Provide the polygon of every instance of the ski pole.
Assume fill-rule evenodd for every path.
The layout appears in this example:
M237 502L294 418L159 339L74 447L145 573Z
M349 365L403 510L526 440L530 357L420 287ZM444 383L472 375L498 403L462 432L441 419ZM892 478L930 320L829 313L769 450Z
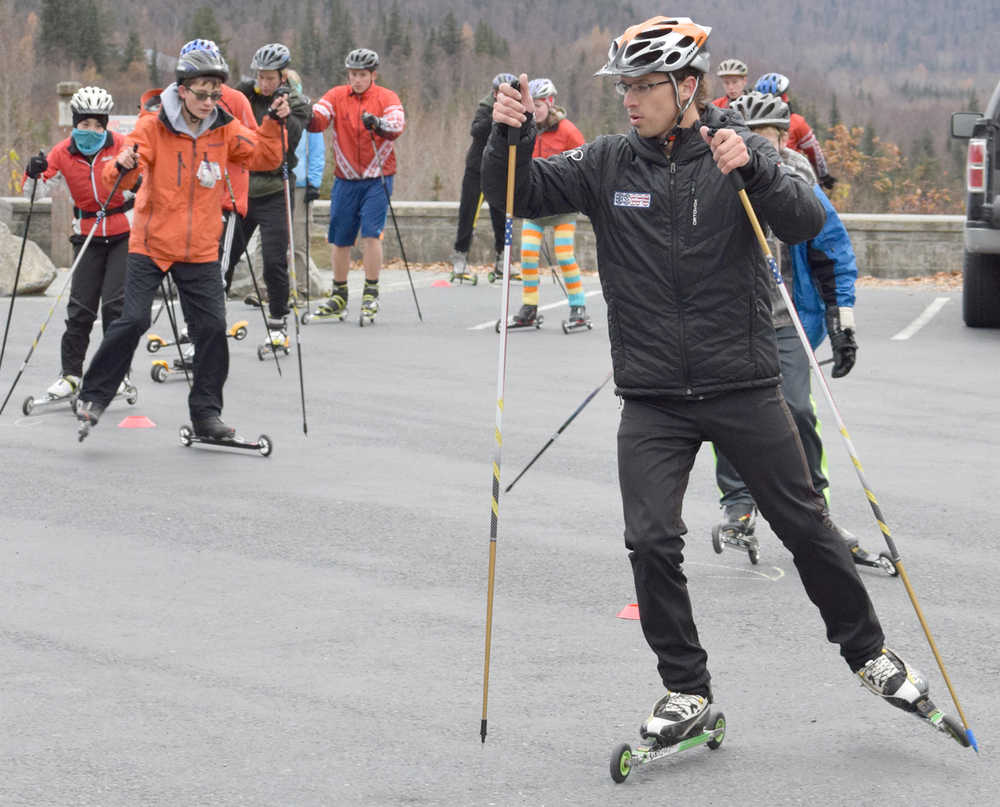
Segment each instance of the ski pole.
M731 171L730 176L787 309L814 373L821 386L860 482L890 553L890 558L897 570L940 670L965 731L970 745L978 754L978 745L960 704L958 698L916 596L878 502L877 498L865 478L860 460L809 341L790 296L783 282L780 270L769 247L757 216L745 190L745 184L737 171Z
M126 172L119 170L118 176L106 200L97 213L92 227L77 254L58 295L52 304L19 370L0 407L1 416L26 368L49 322L71 282L74 273L100 224L106 216L107 207L116 192ZM133 151L137 152L138 148L134 144Z
M261 315L265 334L269 334L269 328L266 314L264 312L261 293L253 267L245 234L241 226L240 233L243 254L247 262L248 269L257 298L261 303L258 307ZM233 208L229 213L227 228L235 229L236 219L238 215L235 197L228 171L224 174L229 195ZM270 344L272 354L279 377L283 375L281 370L276 347ZM224 274L230 270L228 260L221 268ZM227 231L227 239L231 245L231 238Z
M568 300L569 296L568 291L561 277L561 270L558 270L549 253L547 243L545 240L543 231L541 242L542 251L546 261L550 268L554 282L558 285Z
M495 444L493 454L488 580L486 611L482 714L480 730L481 742L485 743L487 732L488 686L489 680L496 559L500 497L500 476L502 445L502 421L506 368L510 281L510 267L512 240L516 158L517 144L520 138L520 129L508 125L507 134L508 156L507 164L503 272L497 368L497 402L495 418ZM511 86L518 90L520 86L516 80Z
M612 370L597 387L591 391L577 408L573 412L569 417L556 431L506 488L504 492L509 493L516 483L532 466L553 443L598 393L612 378L613 372Z
M192 386L192 382L181 344L180 334L177 323L176 314L174 309L173 282L171 276L166 272L161 280L161 290L164 296L165 306L178 352L181 368L183 369L189 388L189 390Z
M299 319L297 285L296 281L294 239L292 217L292 204L290 190L288 162L287 135L287 125L283 118L281 122L282 150L282 171L288 233L288 246L291 288L291 298L295 328L296 348L299 375L303 433L307 436L307 425L300 332L300 323Z
M304 204L305 212L305 246L305 265L306 283L305 287L306 305L306 315L311 317L310 284L310 230L311 208L311 202L305 200Z
M406 257L401 235L395 215L387 185L383 171L381 159L376 144L373 131L369 130L373 150L379 169L379 175L383 189L385 193L389 209L399 244L402 257L411 288L418 315L418 319L422 322L422 315L411 274Z
M17 291L28 234L38 183L38 178L32 178L32 186L29 203L18 261L16 268L14 281L2 343L0 350L0 369L2 369L14 304L17 295ZM44 157L44 153L40 151L38 155Z

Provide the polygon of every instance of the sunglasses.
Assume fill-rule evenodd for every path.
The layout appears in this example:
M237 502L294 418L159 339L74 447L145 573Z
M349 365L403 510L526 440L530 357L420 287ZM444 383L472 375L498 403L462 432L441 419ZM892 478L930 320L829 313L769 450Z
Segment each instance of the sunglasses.
M200 91L187 88L188 92L195 97L198 101L203 102L209 100L217 103L222 97L223 93L220 91Z

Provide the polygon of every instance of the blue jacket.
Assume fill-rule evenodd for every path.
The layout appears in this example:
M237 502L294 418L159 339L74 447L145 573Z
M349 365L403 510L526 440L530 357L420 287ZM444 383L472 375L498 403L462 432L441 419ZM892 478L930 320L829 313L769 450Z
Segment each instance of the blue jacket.
M821 231L815 238L795 244L789 248L794 266L793 299L804 329L814 351L827 335L825 312L828 307L853 307L855 302L855 283L858 273L855 256L849 236L834 207L819 185L813 185L813 192L821 203L826 213L826 221Z
M318 189L322 184L325 165L325 145L323 136L321 132L305 132L299 141L295 152L297 160L294 170L296 187L304 187L308 184Z

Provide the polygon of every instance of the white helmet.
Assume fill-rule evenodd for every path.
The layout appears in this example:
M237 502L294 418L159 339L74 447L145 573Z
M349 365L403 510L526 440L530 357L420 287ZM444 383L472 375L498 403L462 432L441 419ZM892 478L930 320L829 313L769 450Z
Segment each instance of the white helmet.
M608 53L608 63L594 75L618 75L637 77L654 72L672 72L688 67L705 73L709 67L709 54L704 48L712 28L693 23L690 18L657 16L629 28L620 36L612 41Z
M95 116L106 116L110 114L114 105L112 95L102 88L94 86L85 86L76 91L71 98L70 107L75 120Z
M751 128L770 125L780 129L788 130L790 121L790 111L788 105L777 95L766 94L753 90L730 102L730 108L740 114L746 123Z
M553 82L548 78L534 78L529 83L529 91L532 99L536 100L549 98L557 95L557 91Z
M748 72L748 67L743 61L731 58L722 60L717 68L716 75L720 77L729 76L747 76Z

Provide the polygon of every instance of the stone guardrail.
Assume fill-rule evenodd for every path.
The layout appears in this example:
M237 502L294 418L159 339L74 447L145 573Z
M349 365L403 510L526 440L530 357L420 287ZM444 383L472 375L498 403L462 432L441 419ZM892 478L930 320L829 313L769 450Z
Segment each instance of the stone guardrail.
M963 215L841 214L854 246L860 274L884 278L901 278L961 270L963 253ZM398 200L392 203L408 261L415 264L448 261L453 248L458 208L458 202L419 202ZM53 250L51 231L51 198L35 201L29 235L59 266L68 266L72 258L68 243ZM330 202L322 200L314 203L310 225L311 251L318 265L329 267L329 256L325 244ZM470 255L471 263L493 264L492 235L489 215L485 204L478 219ZM589 219L579 216L575 254L583 270L596 270L595 242ZM16 235L21 236L28 208L28 199L0 196L0 217ZM384 251L386 260L400 257L399 242L390 216L384 234ZM520 227L515 227L514 257L518 255ZM546 231L551 255L551 231Z

